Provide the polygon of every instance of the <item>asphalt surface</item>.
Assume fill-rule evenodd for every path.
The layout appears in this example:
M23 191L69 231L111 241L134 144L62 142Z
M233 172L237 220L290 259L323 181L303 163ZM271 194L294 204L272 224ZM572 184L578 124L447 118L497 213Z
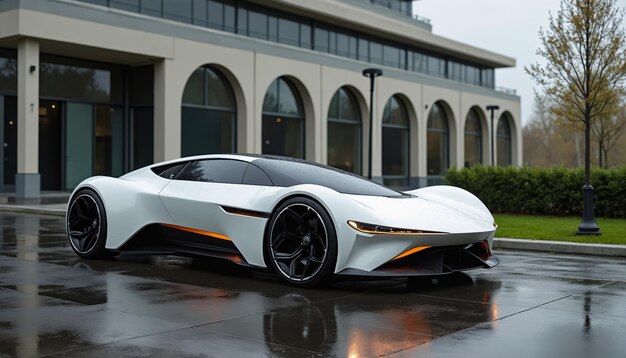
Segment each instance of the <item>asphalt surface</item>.
M626 357L626 259L589 256L560 255L520 251L496 251L502 262L496 269L475 271L430 282L408 283L402 280L337 282L325 289L298 289L283 285L271 274L239 269L218 262L169 256L123 255L111 261L82 260L75 256L66 241L62 218L22 214L0 213L0 356L34 357L38 356L89 357L111 356L200 357L308 357L367 357L380 356L403 357Z

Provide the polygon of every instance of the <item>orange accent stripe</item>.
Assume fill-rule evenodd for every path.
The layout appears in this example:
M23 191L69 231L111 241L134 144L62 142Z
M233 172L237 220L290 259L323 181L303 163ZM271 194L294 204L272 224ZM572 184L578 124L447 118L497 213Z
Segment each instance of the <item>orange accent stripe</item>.
M432 246L423 246L421 247L416 247L405 252L397 256L391 260L391 261L399 259L429 248Z
M171 224L161 224L164 226L174 229L193 233L201 235L215 238L227 241L232 241L230 238L224 235L216 233L204 231L196 229L179 226Z

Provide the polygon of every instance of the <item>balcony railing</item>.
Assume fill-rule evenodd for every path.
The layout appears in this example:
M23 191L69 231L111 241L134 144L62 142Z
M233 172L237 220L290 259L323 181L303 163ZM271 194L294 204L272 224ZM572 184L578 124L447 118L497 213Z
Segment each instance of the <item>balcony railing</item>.
M515 95L517 94L517 90L515 89L511 89L509 88L496 86L495 89L496 91L507 94L511 95Z

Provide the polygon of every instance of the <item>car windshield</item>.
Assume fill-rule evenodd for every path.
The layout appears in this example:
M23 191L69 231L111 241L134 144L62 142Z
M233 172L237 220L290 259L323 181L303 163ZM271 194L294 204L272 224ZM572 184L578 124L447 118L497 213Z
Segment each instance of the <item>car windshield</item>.
M411 195L403 193L368 180L362 177L328 166L298 159L282 157L260 156L252 163L264 171L270 178L275 186L288 187L303 184L313 184L327 187L341 193L347 194L377 196L392 197L410 197Z

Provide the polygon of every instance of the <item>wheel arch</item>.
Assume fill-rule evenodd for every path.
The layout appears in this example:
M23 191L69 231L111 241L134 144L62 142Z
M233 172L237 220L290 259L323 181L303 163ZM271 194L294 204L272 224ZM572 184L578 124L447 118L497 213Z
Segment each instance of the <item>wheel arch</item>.
M338 242L338 227L336 221L333 216L331 211L325 203L319 198L314 195L312 195L308 192L293 192L279 199L274 205L269 215L269 218L266 223L263 234L263 256L265 265L268 269L272 270L272 266L268 260L269 258L265 242L268 238L269 229L272 222L273 217L279 207L289 200L296 198L305 198L313 201L320 205L327 213L332 225L335 232L336 239Z

